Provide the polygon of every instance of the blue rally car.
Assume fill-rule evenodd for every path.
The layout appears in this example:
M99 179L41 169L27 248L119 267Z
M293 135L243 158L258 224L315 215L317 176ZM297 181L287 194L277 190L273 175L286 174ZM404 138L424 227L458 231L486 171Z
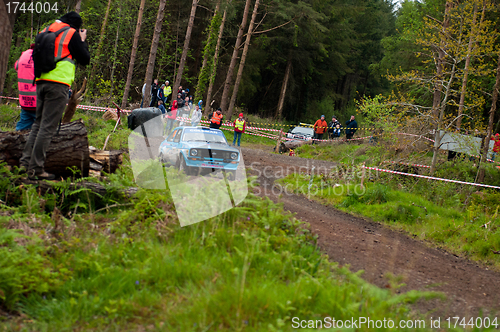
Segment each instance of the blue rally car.
M229 145L222 131L216 129L201 127L177 127L172 132L160 145L159 150L159 161L172 165L190 175L214 172L218 170L222 170L227 171L228 175L234 179L234 176L240 160L240 154L239 150Z

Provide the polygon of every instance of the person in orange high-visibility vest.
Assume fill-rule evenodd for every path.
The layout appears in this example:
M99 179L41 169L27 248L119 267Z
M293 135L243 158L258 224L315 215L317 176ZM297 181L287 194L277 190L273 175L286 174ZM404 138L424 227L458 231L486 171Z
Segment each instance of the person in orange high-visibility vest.
M31 128L36 118L36 86L34 82L35 75L34 70L34 63L32 57L34 45L33 43L30 48L22 53L21 57L16 61L15 66L18 78L19 101L21 108L20 119L15 126L17 131L32 129Z
M238 118L234 121L234 134L233 145L234 147L237 140L238 147L240 146L240 142L242 134L243 133L245 132L246 122L243 118L243 113L240 113Z
M209 115L210 124L209 128L219 129L221 125L223 120L223 116L221 110L221 108L218 108L213 114Z
M327 130L327 126L328 126L327 122L325 121L325 117L323 114L320 119L317 120L314 125L314 138L320 140L322 139L323 135ZM315 141L313 139L313 145Z
M55 175L47 173L44 168L46 156L46 151L57 129L69 98L69 89L75 78L76 62L84 66L89 65L90 57L86 41L86 30L80 29L83 21L77 12L69 12L40 32L60 32L55 39L54 56L55 68L47 72L42 72L40 77L36 79L36 92L37 100L36 117L20 160L20 167L21 171L27 170L29 179L36 180L44 179L49 180L55 179ZM52 55L36 54L37 46L35 44L34 57L35 64L41 59L52 60Z

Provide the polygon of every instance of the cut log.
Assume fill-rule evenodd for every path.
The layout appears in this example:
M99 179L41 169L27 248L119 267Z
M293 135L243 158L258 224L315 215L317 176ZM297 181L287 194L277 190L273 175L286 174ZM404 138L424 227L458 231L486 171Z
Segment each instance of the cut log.
M294 140L290 141L286 141L281 143L279 150L280 153L284 153L290 151L291 149L295 149L303 145L308 144L310 144L314 141L310 140L306 141L300 140Z
M81 120L61 125L59 132L54 135L46 153L45 171L64 176L72 175L73 173L69 168L75 168L81 171L82 176L88 176L89 164L89 150L87 132L84 123ZM23 150L29 135L30 131L23 131L21 132L0 132L0 160L4 161L11 166L19 166L19 159L21 158Z
M102 165L100 170L96 165L92 165L91 169L103 171L107 173L114 173L122 163L122 151L117 150L107 151L95 150L91 150L89 155L91 163L92 164Z

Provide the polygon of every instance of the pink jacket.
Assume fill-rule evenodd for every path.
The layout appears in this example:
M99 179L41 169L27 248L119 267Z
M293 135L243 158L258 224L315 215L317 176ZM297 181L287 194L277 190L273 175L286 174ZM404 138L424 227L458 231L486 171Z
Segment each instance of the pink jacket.
M22 53L21 57L16 61L15 66L18 75L18 79L19 101L21 106L24 110L29 111L36 112L36 85L32 83L35 77L34 70L34 63L32 57L33 49L29 49Z

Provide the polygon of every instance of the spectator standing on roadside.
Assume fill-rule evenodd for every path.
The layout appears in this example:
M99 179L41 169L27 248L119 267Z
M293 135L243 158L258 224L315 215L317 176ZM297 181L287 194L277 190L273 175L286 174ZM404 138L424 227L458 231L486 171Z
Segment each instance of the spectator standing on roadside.
M340 137L341 133L341 125L339 124L337 124L335 128L334 128L332 133L331 136L332 140L334 138L336 138Z
M165 103L164 90L165 85L163 83L159 89L158 87L157 93L157 97L158 101L161 100L162 100L163 103Z
M159 103L158 107L162 113L162 114L166 114L166 110L163 103L163 100L159 99L161 100L158 100L158 105Z
M166 81L165 82L164 92L165 102L163 103L167 104L168 98L171 94L172 93L172 89L170 85L168 80Z
M141 108L143 107L143 103L145 95L146 84L145 82L142 88L142 98L140 106Z
M54 69L48 72L42 72L40 76L36 81L37 108L36 113L36 118L25 146L20 162L20 168L28 171L28 177L33 180L50 180L55 179L55 175L47 173L44 168L46 157L46 152L57 129L68 101L68 91L75 78L76 62L84 66L88 65L90 61L90 55L86 41L87 30L81 29L82 21L81 16L73 11L64 15L49 26L44 31L58 32L62 29L67 29L55 38L54 57L49 56L57 62ZM44 53L34 58L35 63L43 62Z
M246 126L246 122L243 117L243 113L240 113L238 118L234 121L233 126L234 124L234 133L233 146L235 146L236 140L239 148L240 146L241 137L245 130Z
M342 129L342 127L340 123L336 118L335 116L332 116L332 120L331 121L328 125L328 131L330 138L332 138L339 137L340 135L337 136L337 133L339 133L337 126L339 126L340 129ZM335 133L335 137L334 135Z
M36 86L34 82L35 75L34 70L34 63L32 57L33 51L35 44L31 44L30 49L24 51L20 57L16 62L14 67L17 72L18 79L19 101L21 108L20 119L15 126L17 131L32 129L31 128L36 118Z
M220 106L216 111L209 115L210 127L210 128L219 129L221 125L223 120L223 117Z
M358 129L358 125L355 119L354 115L352 115L350 119L346 123L346 139L348 140L352 139L354 134L357 130Z
M177 96L177 107L180 108L184 107L184 98L182 98L182 94L180 93L178 93Z
M178 117L183 118L187 118L190 116L190 112L191 110L189 104L189 99L190 98L186 97L184 99L184 106L178 108ZM184 120L181 120L180 126L186 125Z
M168 112L166 116L167 120L166 131L166 135L169 135L171 131L174 127L176 121L177 113L177 100L174 100L172 104L172 106L170 112Z
M498 132L496 135L490 138L491 141L492 139L495 143L494 144L492 156L491 160L494 161L496 156L499 151L500 153L500 135Z
M197 105L196 104L195 109L191 118L191 126L198 126L201 120L202 114L200 107Z
M154 81L151 86L151 101L149 106L152 107L157 107L157 103L158 97L157 92L158 94L158 80L156 79L154 79Z
M316 121L314 125L314 139L320 140L322 139L323 135L327 130L327 126L328 126L327 122L325 120L325 115L321 115L321 118ZM314 140L313 140L312 144L314 144Z

